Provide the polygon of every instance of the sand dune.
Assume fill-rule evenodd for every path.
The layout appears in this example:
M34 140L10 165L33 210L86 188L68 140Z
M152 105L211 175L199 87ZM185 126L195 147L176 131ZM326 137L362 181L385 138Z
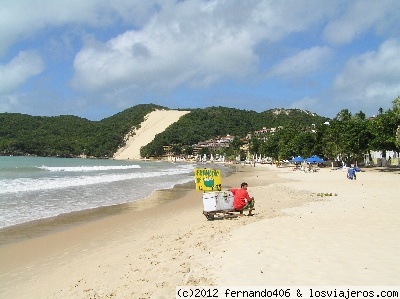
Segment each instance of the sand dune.
M114 156L115 159L140 159L140 148L146 145L152 141L156 135L162 132L172 124L178 121L180 117L190 112L188 111L166 110L156 110L145 116L145 121L141 125L139 129L135 131L135 135L129 137L124 147L120 148Z

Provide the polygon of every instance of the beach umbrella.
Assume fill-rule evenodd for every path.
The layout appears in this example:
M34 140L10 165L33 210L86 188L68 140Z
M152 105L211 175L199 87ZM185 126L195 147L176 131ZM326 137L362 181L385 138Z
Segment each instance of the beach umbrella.
M314 155L306 159L306 162L309 163L321 163L325 162L324 160L316 155Z
M304 161L304 160L305 159L300 156L296 156L298 157L294 157L294 158L290 160L290 162L295 163L300 163Z

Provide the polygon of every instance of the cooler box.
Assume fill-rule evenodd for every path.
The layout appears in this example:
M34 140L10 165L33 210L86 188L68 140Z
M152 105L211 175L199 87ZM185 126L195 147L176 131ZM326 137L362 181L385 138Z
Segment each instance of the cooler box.
M202 197L203 203L203 211L208 212L217 211L217 202L218 192L205 192Z
M230 210L234 209L233 207L233 203L234 197L231 191L222 191L218 193L217 202L217 208L220 210Z
M203 211L208 212L223 210L232 210L233 208L233 201L234 197L231 191L221 191L219 192L207 192L203 193L203 198L202 196L203 204Z

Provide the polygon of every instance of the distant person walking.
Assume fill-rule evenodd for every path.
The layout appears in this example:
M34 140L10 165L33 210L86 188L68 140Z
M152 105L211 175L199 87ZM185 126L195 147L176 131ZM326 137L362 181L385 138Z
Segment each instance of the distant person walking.
M360 168L356 167L352 164L348 170L347 173L347 178L351 180L356 180L356 172L360 172L361 170Z
M356 176L354 167L352 166L348 168L347 174L347 178L351 180L354 180L352 179L356 180Z

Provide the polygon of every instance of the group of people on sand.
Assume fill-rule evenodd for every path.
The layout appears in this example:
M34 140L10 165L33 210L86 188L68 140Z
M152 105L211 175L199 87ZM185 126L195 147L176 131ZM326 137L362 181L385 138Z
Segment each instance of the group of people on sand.
M240 215L244 215L243 212L244 210L248 210L248 216L253 216L252 212L254 209L254 197L250 197L250 196L247 190L248 185L245 181L241 184L241 188L231 188L230 190L234 196L233 206L236 211L239 211Z

